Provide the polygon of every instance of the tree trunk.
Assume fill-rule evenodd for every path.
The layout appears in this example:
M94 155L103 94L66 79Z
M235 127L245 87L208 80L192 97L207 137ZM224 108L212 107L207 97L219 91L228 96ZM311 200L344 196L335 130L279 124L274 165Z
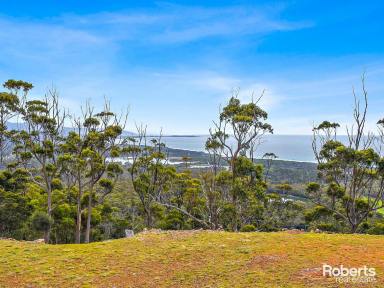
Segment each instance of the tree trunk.
M92 212L92 206L93 188L93 182L90 187L88 202L88 210L87 221L86 230L85 239L85 243L89 243L90 241L91 224Z
M75 239L75 243L79 244L81 241L81 218L82 214L81 209L81 201L80 196L77 200L77 215L76 224Z
M150 208L146 208L145 210L146 214L146 222L147 228L152 228L152 217L151 213Z
M233 193L232 198L233 212L232 227L232 231L237 232L238 230L237 223L238 225L238 212L237 201L237 197L236 197L234 189L233 189L234 185L234 181L233 179L232 189L233 191L231 192Z
M49 243L50 231L44 231L44 241L47 245Z
M215 206L215 210L213 214L213 217L214 221L213 219L214 226L214 230L220 229L219 228L219 223L218 218L219 218L218 216L217 209Z
M235 188L234 190L235 185L235 181L237 176L235 164L236 162L237 156L239 149L238 150L234 155L231 160L232 178L232 203L234 210L234 212L232 222L232 229L235 233L236 232L238 231L237 224L238 213L237 200L237 196L235 193Z
M90 241L91 222L92 212L92 189L90 192L88 203L88 210L87 221L86 230L85 239L85 243L89 243Z
M49 185L47 193L48 194L47 197L48 198L47 201L48 210L47 212L49 219L51 219L52 209L52 193L50 185ZM46 244L48 244L50 242L50 238L51 226L50 224L48 229L44 234L44 239Z
M75 239L75 243L79 244L80 243L81 243L81 220L82 215L81 204L82 195L81 176L79 171L78 173L78 186L79 192L78 190L77 205L77 213L76 224Z
M351 233L355 234L357 231L359 225L355 223L351 223Z

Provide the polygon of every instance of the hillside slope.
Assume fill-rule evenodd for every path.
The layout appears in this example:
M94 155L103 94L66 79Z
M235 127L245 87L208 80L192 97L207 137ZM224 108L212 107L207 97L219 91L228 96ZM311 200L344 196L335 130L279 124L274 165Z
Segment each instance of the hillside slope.
M377 283L362 287L384 287L384 237L363 235L337 235L308 233L296 234L287 232L269 233L238 233L199 231L187 231L183 232L164 232L160 233L150 232L139 234L133 238L94 243L87 245L48 245L7 240L0 240L0 287L344 287L336 284L334 278L323 278L321 269L323 262L335 266L342 264L347 267L360 267L365 265L376 268Z

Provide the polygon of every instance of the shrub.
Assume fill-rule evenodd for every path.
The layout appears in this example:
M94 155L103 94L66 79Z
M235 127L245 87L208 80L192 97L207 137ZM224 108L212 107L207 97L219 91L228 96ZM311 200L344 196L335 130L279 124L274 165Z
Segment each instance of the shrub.
M244 225L241 229L240 231L243 232L252 232L256 230L255 226L251 224L247 224L249 225Z
M370 229L368 229L367 233L369 234L373 234L384 235L384 223L378 223L374 224Z
M39 211L36 211L32 216L31 222L32 224L33 229L40 232L44 232L48 231L53 222L52 218L49 217L47 213Z
M334 226L333 223L318 223L316 226L316 228L322 231L336 232L338 230L336 226L335 228L335 224Z

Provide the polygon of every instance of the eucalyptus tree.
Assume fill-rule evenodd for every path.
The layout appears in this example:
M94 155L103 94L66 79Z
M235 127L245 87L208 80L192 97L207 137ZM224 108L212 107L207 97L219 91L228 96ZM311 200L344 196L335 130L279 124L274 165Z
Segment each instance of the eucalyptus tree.
M76 218L75 239L75 243L81 243L81 237L82 219L83 211L83 198L85 187L85 182L87 170L87 159L84 155L84 150L87 148L84 142L84 137L87 133L82 124L81 118L77 118L73 117L74 125L72 131L69 132L65 139L65 141L61 146L61 154L59 158L60 170L63 181L66 185L66 189L70 193L74 192L76 200Z
M78 182L81 187L81 181L84 181L84 186L87 190L87 218L85 236L85 242L89 244L91 230L92 208L96 205L101 203L108 194L112 192L116 181L123 171L118 163L113 162L113 158L120 156L120 137L126 124L127 114L118 115L111 111L109 102L106 101L102 111L95 114L92 111L85 116L82 124L85 130L83 137L83 144L80 156L85 162L86 167L85 172L85 180L81 180L82 175L79 175Z
M160 137L154 138L148 138L146 131L146 127L142 126L137 126L137 137L128 137L125 142L122 151L129 163L128 171L133 185L133 188L139 199L144 213L145 222L148 228L153 226L153 217L152 212L154 204L159 203L164 204L161 198L164 198L164 194L168 192L172 179L176 172L175 168L165 164L167 164L167 157L166 148Z
M50 219L53 207L52 202L52 196L54 188L53 182L59 177L57 173L58 172L57 161L59 147L63 139L63 132L64 124L67 114L62 109L60 105L57 91L53 89L48 91L43 100L32 100L26 101L20 109L20 113L24 122L25 129L16 134L13 141L15 141L14 152L18 161L29 171L31 180L41 188L47 194L47 214ZM45 232L44 240L48 243L50 239L50 227Z
M84 161L82 161L78 152L80 140L75 132L70 131L66 138L65 143L61 146L62 153L59 158L59 162L60 170L63 180L66 185L67 192L70 194L74 191L76 195L76 218L75 239L75 243L80 243L81 230L82 202L82 190L83 186L79 185L76 187L79 183L78 179L83 176L84 166Z
M102 203L107 195L112 192L116 182L123 171L119 164L113 162L113 159L119 155L119 136L121 135L126 123L126 115L119 116L111 111L109 103L105 102L103 111L97 114L88 102L82 109L82 113L80 117L73 116L73 129L68 134L64 142L61 146L62 153L60 159L61 174L64 181L67 185L67 189L75 194L76 202L76 218L75 243L81 243L82 216L87 212L86 228L84 240L87 244L90 240L91 228L92 210L94 206ZM87 204L83 205L86 200Z
M202 192L206 200L206 205L208 213L208 217L207 222L210 223L211 229L217 229L221 227L220 222L219 215L222 209L221 205L222 203L222 198L216 184L217 182L217 174L225 168L222 167L223 163L222 161L223 155L223 146L218 140L216 135L213 135L211 128L210 131L210 136L207 140L205 144L205 149L208 153L209 157L208 165L209 164L207 171L203 172L200 176Z
M264 164L265 170L265 181L267 181L271 171L272 167L273 161L279 157L274 153L270 152L268 152L264 154L262 158L265 162L265 166Z
M205 144L205 150L208 152L209 156L209 165L210 169L215 177L221 168L223 155L223 147L224 147L218 139L218 136L212 132L211 128L210 130L210 136L207 140Z
M191 170L183 170L182 172L176 173L171 183L171 186L168 193L164 195L161 204L169 209L165 217L166 227L169 229L187 229L208 228L212 228L212 224L207 216L206 202L207 200L204 193L202 193L202 188L200 179L193 177Z
M229 171L221 170L216 177L219 183L228 183L223 186L230 187L221 191L223 199L230 198L226 203L226 211L232 215L225 217L231 220L230 229L237 231L242 222L241 218L246 217L241 211L248 211L255 208L250 206L250 197L257 202L257 198L260 197L265 186L262 176L262 166L254 164L254 152L257 145L262 138L266 133L274 133L271 125L266 122L268 114L257 105L261 97L257 100L243 105L238 98L239 92L238 89L231 98L226 106L221 111L218 122L214 122L214 129L210 130L211 135L206 144L207 150L212 152L214 161L222 156L229 168ZM218 169L214 169L216 174Z
M169 165L167 149L165 145L162 141L162 136L155 137L148 137L146 131L146 127L142 126L137 126L137 135L126 139L122 153L126 158L128 163L128 170L133 186L135 192L139 199L144 216L146 227L154 227L154 213L157 207L165 207L171 214L184 216L191 220L197 225L207 228L211 226L205 220L205 216L202 212L203 209L200 204L193 208L191 203L201 203L202 195L198 179L193 179L189 170L185 170L180 173L177 172L174 166Z
M356 232L362 222L372 215L376 211L384 206L384 159L380 155L376 143L377 138L371 133L366 131L366 123L368 107L368 94L365 87L364 78L362 76L362 85L363 103L358 99L354 91L355 101L355 107L353 112L354 124L346 130L348 136L346 144L341 142L338 137L338 132L339 124L325 121L313 129L313 148L318 164L319 183L309 183L307 187L307 192L313 202L329 211L335 218L342 219L349 226L352 233Z
M211 138L219 142L221 146L221 152L225 155L225 159L228 163L232 172L236 172L236 162L239 156L246 156L253 158L254 148L266 133L274 133L271 125L266 122L268 115L266 112L257 105L262 96L257 100L243 105L238 98L239 93L238 89L231 98L226 106L222 110L219 118L219 122L214 122L214 130L211 130ZM234 143L230 143L232 139Z
M29 91L33 88L32 84L24 81L11 79L7 81L2 85L9 91L5 92L0 92L0 164L4 164L4 156L10 153L10 148L12 132L8 130L7 123L18 115L19 109L26 97Z

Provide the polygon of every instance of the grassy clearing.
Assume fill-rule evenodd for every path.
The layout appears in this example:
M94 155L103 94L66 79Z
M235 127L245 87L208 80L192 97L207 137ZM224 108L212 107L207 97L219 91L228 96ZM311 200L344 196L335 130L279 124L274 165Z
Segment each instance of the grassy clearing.
M316 234L312 233L292 234L288 232L268 233L239 233L196 231L180 232L144 233L131 238L89 244L71 245L48 245L4 240L0 240L0 287L344 287L336 284L334 279L322 277L321 264L338 265L342 264L346 267L360 267L365 265L376 268L378 276L375 284L361 287L384 287L384 237L379 236L359 235Z

